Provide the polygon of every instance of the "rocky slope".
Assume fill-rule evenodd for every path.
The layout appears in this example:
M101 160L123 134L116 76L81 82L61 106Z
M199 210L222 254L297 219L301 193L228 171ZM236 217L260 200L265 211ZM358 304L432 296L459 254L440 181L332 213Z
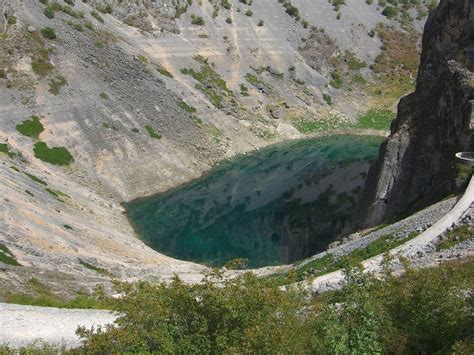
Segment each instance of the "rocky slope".
M409 59L416 57L416 39L424 21L426 6L410 7L391 18L382 15L383 7L355 0L338 7L334 2L299 0L292 3L263 0L251 4L247 1L197 2L141 1L137 2L0 0L0 197L0 247L6 246L28 272L21 272L13 266L0 275L4 288L21 288L30 275L59 287L53 273L72 275L79 283L98 278L97 272L86 267L84 263L109 270L122 278L169 276L176 271L189 280L196 280L203 267L166 258L137 241L119 203L174 187L199 175L223 159L285 139L299 137L353 120L369 107L390 106L393 95L387 93L380 72L395 61L394 49L403 44L404 35L414 36L406 48ZM395 86L402 91L411 85L410 70L403 70L404 86Z
M409 209L423 207L459 189L471 174L469 170L462 174L462 168L455 163L455 153L461 151L472 151L474 147L471 128L473 111L471 102L473 98L474 60L472 54L474 41L473 20L474 3L468 0L460 1L444 0L430 16L425 27L421 60L415 92L401 99L398 108L397 118L392 124L390 136L382 146L378 161L371 169L360 202L361 226L374 225Z

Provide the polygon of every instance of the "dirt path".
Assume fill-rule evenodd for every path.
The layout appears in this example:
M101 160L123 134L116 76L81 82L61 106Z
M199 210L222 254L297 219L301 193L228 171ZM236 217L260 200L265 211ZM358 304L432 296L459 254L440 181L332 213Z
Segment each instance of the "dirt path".
M46 343L55 344L63 344L68 348L76 347L80 345L80 340L75 333L78 326L82 325L88 327L112 323L116 317L108 312L103 310L61 309L56 308L28 306L0 303L0 345L7 344L12 348L16 348L30 344L36 340L40 339Z

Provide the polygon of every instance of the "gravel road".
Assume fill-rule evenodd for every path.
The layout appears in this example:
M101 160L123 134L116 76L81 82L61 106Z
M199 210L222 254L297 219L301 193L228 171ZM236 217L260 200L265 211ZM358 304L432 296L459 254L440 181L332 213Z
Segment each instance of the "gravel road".
M112 323L116 317L108 312L103 310L69 309L62 309L47 307L26 306L22 305L0 303L0 344L8 344L11 348L16 348L30 344L39 339L47 343L54 344L63 344L68 348L76 347L80 345L80 340L75 333L78 326L82 325L88 327Z

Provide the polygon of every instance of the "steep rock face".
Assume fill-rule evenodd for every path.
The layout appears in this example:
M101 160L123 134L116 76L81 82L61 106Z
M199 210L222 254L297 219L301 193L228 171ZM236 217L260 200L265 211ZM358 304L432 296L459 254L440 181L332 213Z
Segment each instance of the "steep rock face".
M425 27L421 60L415 92L404 97L399 101L397 118L392 124L390 137L381 145L378 161L371 167L360 201L359 227L371 226L396 215L408 209L425 206L458 189L457 177L458 173L454 155L458 151L473 150L472 134L469 128L472 110L470 101L473 97L472 83L474 62L472 56L474 41L474 0L444 0L430 16Z

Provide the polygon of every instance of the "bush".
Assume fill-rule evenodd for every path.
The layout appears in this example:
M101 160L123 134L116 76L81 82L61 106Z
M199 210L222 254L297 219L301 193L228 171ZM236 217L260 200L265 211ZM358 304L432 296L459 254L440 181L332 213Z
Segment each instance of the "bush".
M48 39L53 40L57 38L55 32L53 28L49 27L44 27L46 28L41 29L41 34L44 38Z
M47 6L44 11L44 14L47 18L52 19L54 18L54 14L55 12L53 8L49 6Z
M203 17L201 16L197 16L193 14L191 16L191 23L194 25L204 26L205 23Z
M266 286L264 281L249 273L235 279L226 281L220 279L218 275L209 274L201 285L187 285L177 277L169 284L153 285L143 281L134 285L121 283L117 290L125 296L119 301L109 300L122 316L116 321L117 325L105 331L94 332L83 328L79 329L78 334L86 339L82 350L86 353L201 353L303 353L307 346L305 336L309 336L311 331L305 318L298 315L298 310L303 301L302 296L271 287ZM223 281L220 285L216 280Z
M328 105L332 105L332 98L331 96L327 94L323 94L323 99Z
M148 125L146 125L145 128L148 133L150 136L151 137L157 139L161 139L162 137L162 135L156 132L154 128Z
M228 17L227 19L226 17L226 23L231 24L232 24L232 18Z
M61 87L67 85L67 81L66 78L60 75L57 76L49 81L49 92L54 95L58 95Z
M260 27L264 26L264 21L263 20L259 20L257 25Z
M35 157L43 161L56 165L67 165L71 163L74 159L70 153L66 148L62 147L55 147L49 148L45 142L39 142L34 145L34 153Z
M472 353L474 346L472 340L473 312L474 262L473 258L463 263L449 263L433 268L407 271L401 278L386 272L381 279L362 272L359 267L350 267L350 262L345 262L345 280L341 289L311 297L302 290L291 288L283 290L267 280L261 279L250 273L228 280L223 278L218 270L206 275L202 284L188 285L176 277L169 283L151 284L143 281L134 284L116 283L116 290L123 297L109 298L99 290L100 300L120 315L115 325L99 330L79 328L78 334L85 340L78 353L104 354L113 353L219 353L371 354L378 353L397 354ZM455 353L454 349L463 349Z
M5 245L0 243L0 262L4 263L4 264L16 266L20 266L15 257L11 252Z
M93 10L94 11L90 11L92 12L90 13L92 17L93 17L98 21L102 23L104 23L104 21L100 14L97 11Z
M249 17L253 16L253 11L250 9L248 9L245 13L245 15Z
M389 6L386 6L382 12L382 15L386 16L387 18L391 18L395 17L398 13L398 9L392 6L388 5Z
M38 117L34 115L32 115L30 120L26 120L21 123L21 124L16 125L16 129L22 134L29 137L38 138L39 134L44 131L44 128Z
M17 19L16 16L12 15L11 15L7 17L7 24L9 25L13 25L17 23Z

